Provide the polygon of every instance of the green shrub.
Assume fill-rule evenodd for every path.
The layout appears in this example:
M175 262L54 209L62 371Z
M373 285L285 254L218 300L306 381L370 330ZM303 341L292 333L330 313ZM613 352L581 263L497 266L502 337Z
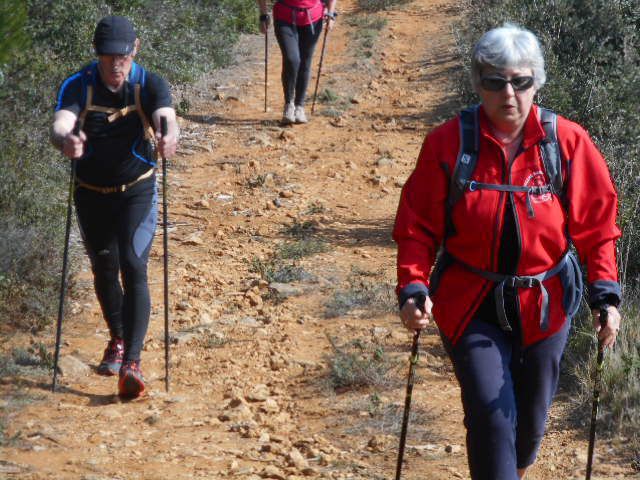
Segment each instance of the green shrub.
M296 241L283 243L284 244L279 245L277 252L277 256L282 259L288 259L297 260L304 257L327 251L328 247L325 241L313 238L302 238Z
M390 9L394 7L408 3L411 0L358 0L357 4L359 8L364 11L375 12L377 11Z
M328 318L333 318L357 312L358 316L367 316L390 312L395 312L397 307L393 285L383 279L379 278L378 274L363 271L353 268L345 287L335 291L332 297L325 302L324 306L325 310L324 314Z
M339 346L333 338L328 337L333 350L332 354L329 359L331 384L336 389L365 387L369 386L376 387L390 387L391 378L388 374L393 366L382 346L365 342L357 339Z
M373 48L380 32L387 24L387 20L374 15L366 14L358 14L349 18L348 22L349 26L353 27L351 33L356 45L357 56L369 58L373 56Z

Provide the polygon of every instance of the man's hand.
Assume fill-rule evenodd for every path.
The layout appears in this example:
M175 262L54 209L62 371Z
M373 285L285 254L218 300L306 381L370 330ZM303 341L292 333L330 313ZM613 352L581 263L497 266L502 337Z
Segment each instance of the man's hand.
M71 159L77 159L83 156L84 152L84 146L87 138L84 132L80 131L77 137L73 132L69 132L64 138L62 144L62 153L66 156Z
M84 147L87 137L81 130L78 135L73 134L73 130L79 117L74 113L68 110L62 109L54 113L54 121L51 130L51 142L57 148L66 156L71 159L81 158L84 153Z
M178 143L179 129L176 118L175 109L168 107L163 107L156 110L152 115L155 128L155 135L157 143L158 154L164 158L169 158L175 155ZM165 117L167 121L167 133L163 138L160 126L161 122L161 117Z
M432 302L428 296L425 298L424 313L419 309L414 298L409 298L404 304L400 312L400 316L402 323L407 329L412 331L424 329L428 324L431 318Z
M172 157L175 153L177 148L177 138L175 134L175 129L172 133L170 129L166 136L162 136L160 131L156 131L156 135L158 152L161 157L168 158Z
M592 310L593 324L594 328L598 334L598 338L604 347L612 347L615 343L620 326L621 320L621 316L618 310L615 306L608 305L606 308L608 314L606 324L603 328L600 322L600 309L596 309Z

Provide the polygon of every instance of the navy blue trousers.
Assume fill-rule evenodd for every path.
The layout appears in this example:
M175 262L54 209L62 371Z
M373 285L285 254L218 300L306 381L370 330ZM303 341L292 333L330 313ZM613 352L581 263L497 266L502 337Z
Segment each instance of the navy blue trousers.
M506 333L496 325L476 318L470 324L455 346L443 338L444 345L452 361L461 388L469 468L473 480L518 480L517 469L527 467L534 463L544 432L548 411L557 387L561 360L567 338L570 325L568 320L561 331L548 338L526 348L522 348L519 334Z
M150 317L150 298L147 275L148 257L155 231L157 214L157 193L155 179L153 175L124 192L104 194L80 187L75 190L76 211L81 232L92 267L95 291L112 337L123 337L125 345L125 360L139 360Z

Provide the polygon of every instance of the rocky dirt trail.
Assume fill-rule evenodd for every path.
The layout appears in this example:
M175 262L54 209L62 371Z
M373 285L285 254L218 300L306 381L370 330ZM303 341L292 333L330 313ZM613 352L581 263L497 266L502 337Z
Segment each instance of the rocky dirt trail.
M171 392L164 393L162 281L162 232L160 227L150 262L154 309L142 363L150 390L143 399L122 403L115 394L116 381L93 373L108 336L93 296L85 261L65 328L60 392L50 393L48 376L16 375L2 381L5 433L0 464L0 478L43 479L299 479L393 479L411 338L397 322L393 293L395 250L390 234L401 186L412 169L425 133L449 114L451 72L459 68L455 53L453 31L463 12L450 0L416 0L397 9L372 16L357 12L354 1L344 0L337 28L329 36L320 91L328 90L309 124L283 128L278 123L282 106L279 82L280 56L271 37L269 113L263 113L261 38L250 39L250 53L241 57L238 65L215 75L184 95L192 106L181 119L183 138L180 153L170 167L170 269L172 336ZM430 480L468 478L458 387L434 329L423 335L403 478ZM574 431L563 422L564 403L558 402L532 480L583 478L586 459L586 428ZM595 478L640 478L622 459L623 445L602 442ZM5 347L37 342L43 339L17 335ZM379 29L373 49L360 28Z

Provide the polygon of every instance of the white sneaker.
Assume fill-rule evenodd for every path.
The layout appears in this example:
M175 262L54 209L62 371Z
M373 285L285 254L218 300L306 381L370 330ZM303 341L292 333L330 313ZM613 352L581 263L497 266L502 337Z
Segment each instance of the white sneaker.
M295 108L293 102L291 102L286 104L284 110L282 119L282 123L285 124L290 124L295 122L296 121L295 112Z
M307 117L306 116L305 111L303 106L295 106L294 116L295 118L295 122L298 123L307 123L308 121Z

